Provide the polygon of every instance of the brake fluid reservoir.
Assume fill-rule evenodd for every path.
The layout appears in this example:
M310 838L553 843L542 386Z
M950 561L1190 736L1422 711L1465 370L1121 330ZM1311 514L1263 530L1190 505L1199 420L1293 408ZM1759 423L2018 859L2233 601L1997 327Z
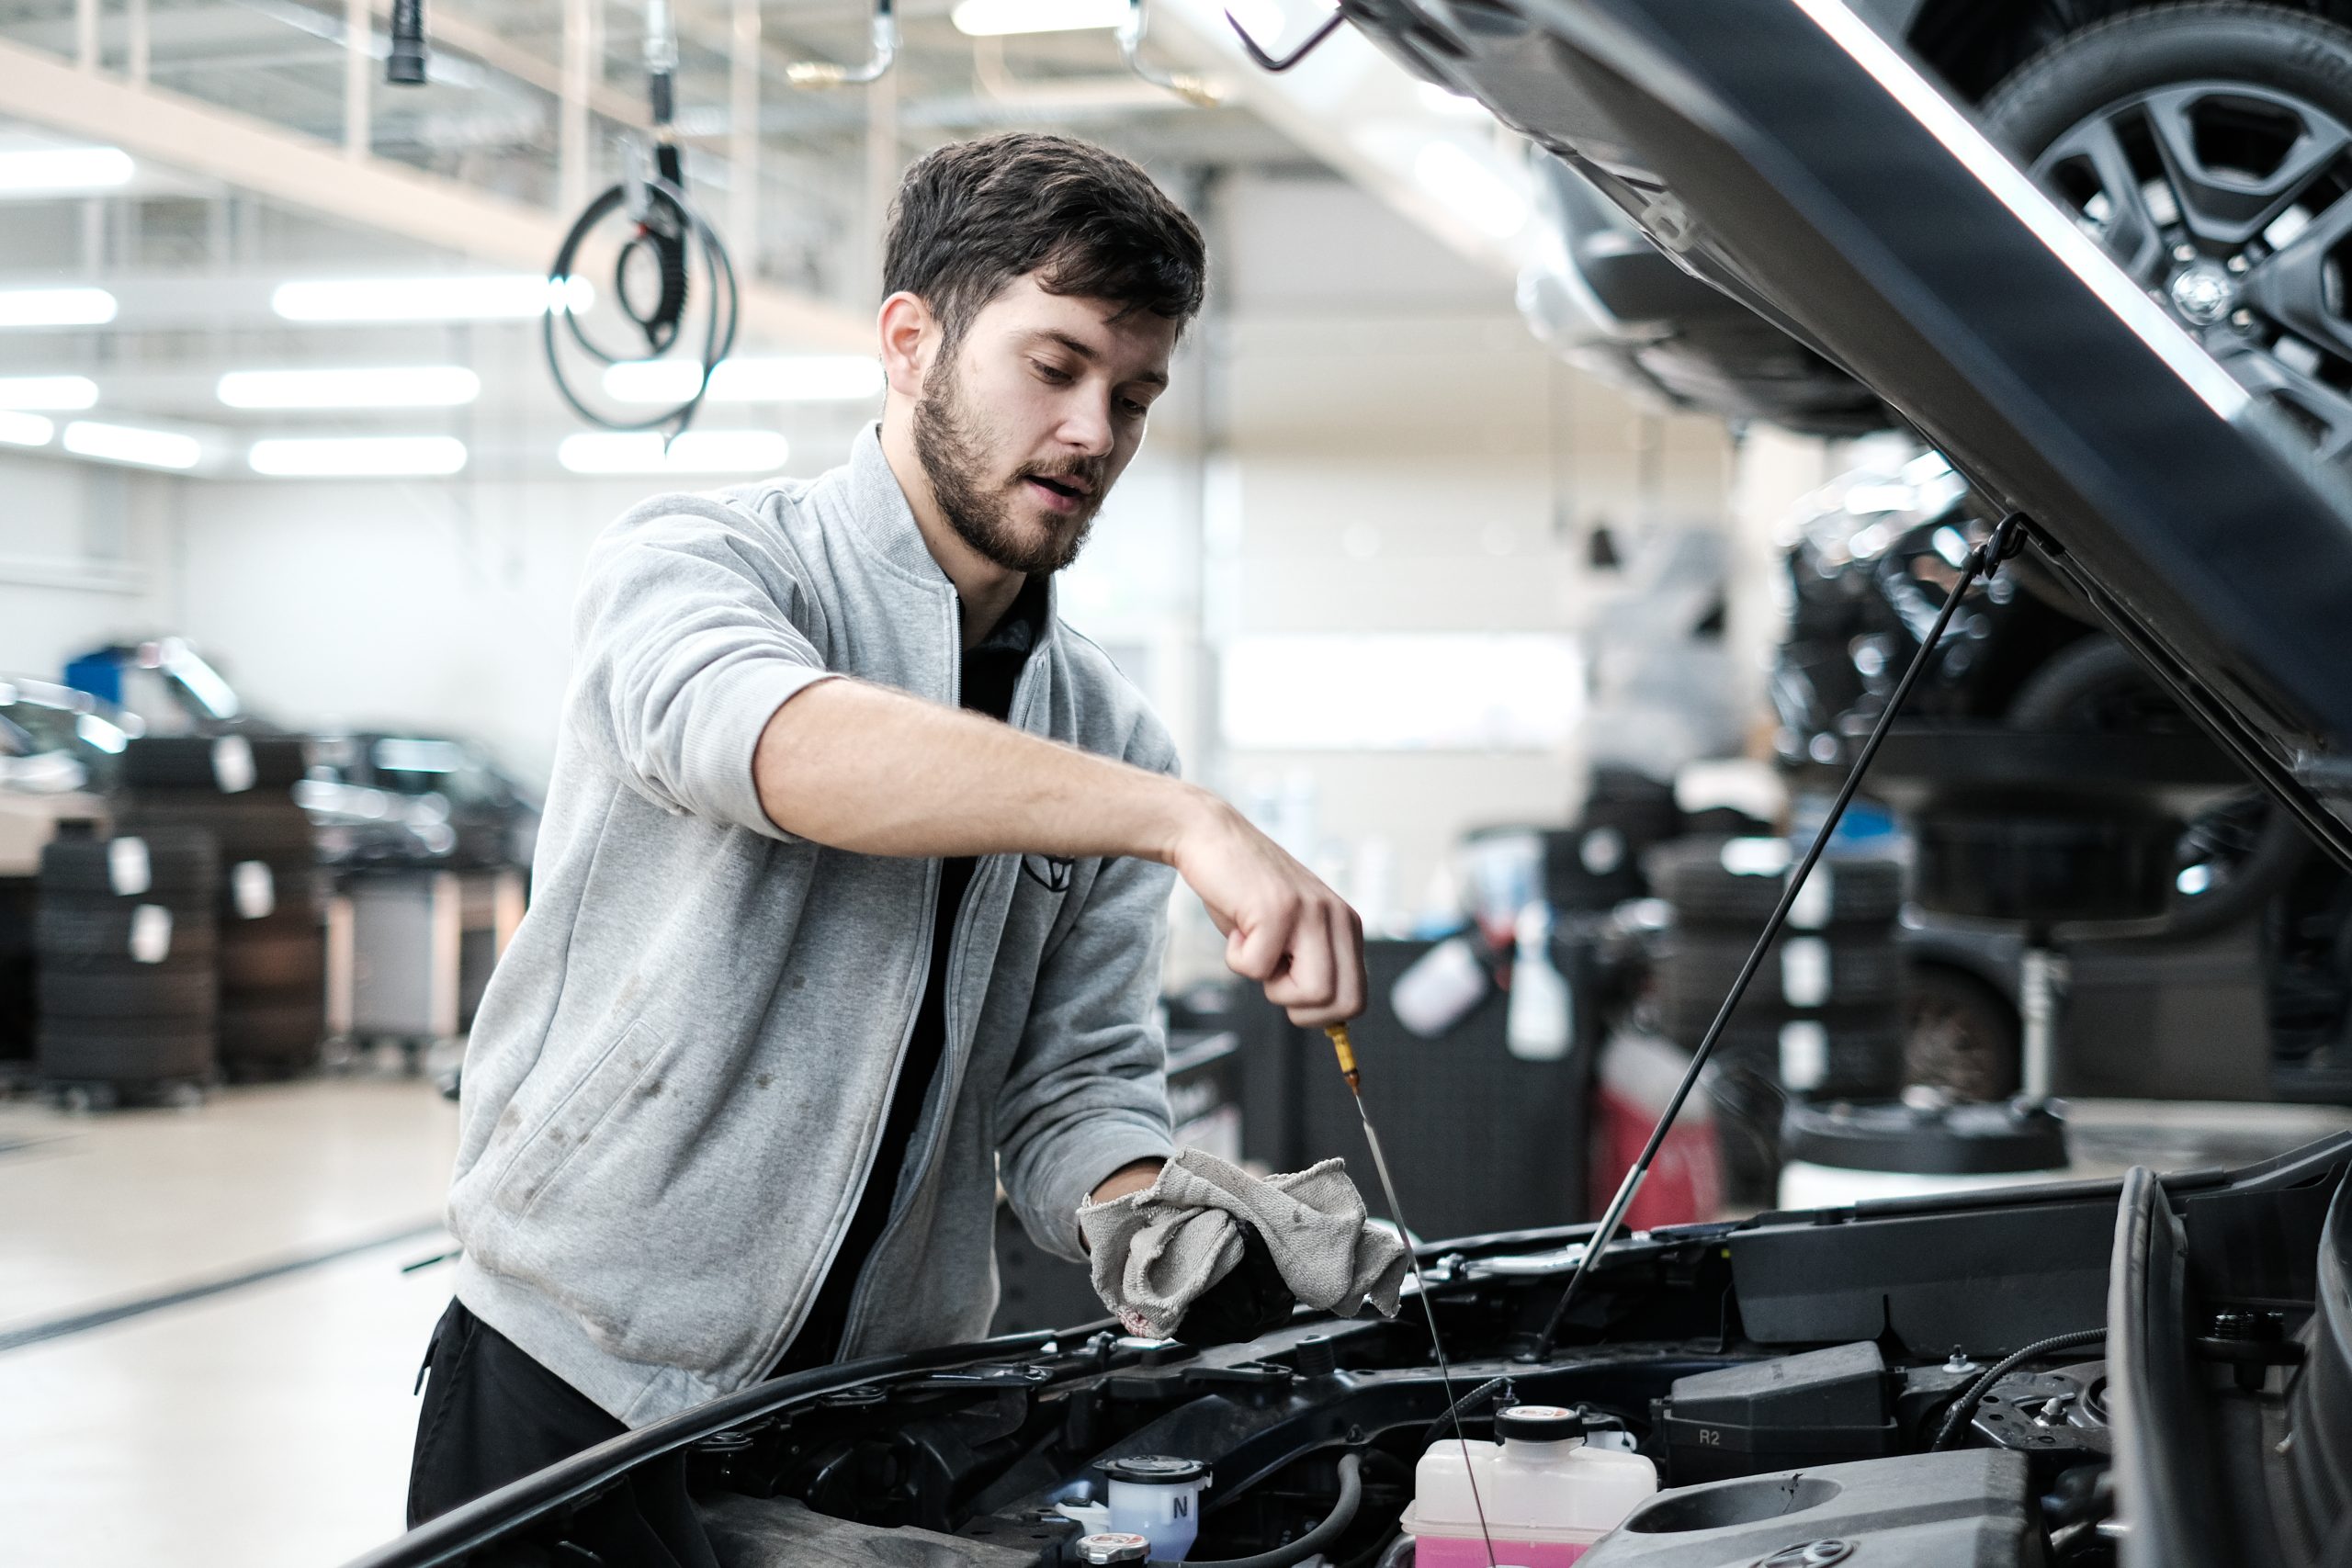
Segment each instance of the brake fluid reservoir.
M1200 1461L1166 1455L1138 1455L1108 1461L1102 1467L1108 1483L1108 1529L1114 1532L1130 1532L1147 1537L1150 1542L1150 1557L1156 1561L1181 1562L1190 1551L1198 1533L1199 1495L1210 1482L1209 1471Z
M1566 1568L1657 1489L1652 1461L1637 1454L1587 1444L1583 1418L1572 1409L1521 1404L1498 1413L1495 1420L1501 1445L1476 1442L1466 1445L1451 1437L1431 1445L1417 1465L1415 1496L1401 1523L1415 1539L1415 1568L1487 1568L1489 1560L1478 1514L1481 1502L1496 1561L1531 1568Z

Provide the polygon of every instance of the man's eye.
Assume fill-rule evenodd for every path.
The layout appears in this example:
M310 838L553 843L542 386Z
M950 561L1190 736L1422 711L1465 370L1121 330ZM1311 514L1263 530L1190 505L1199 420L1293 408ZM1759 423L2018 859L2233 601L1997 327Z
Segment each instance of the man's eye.
M1128 418L1142 419L1149 412L1149 404L1132 399L1124 399L1119 400L1122 411Z
M1045 363L1033 361L1033 366L1038 375L1050 384L1060 385L1069 383L1072 378L1068 372L1057 367Z

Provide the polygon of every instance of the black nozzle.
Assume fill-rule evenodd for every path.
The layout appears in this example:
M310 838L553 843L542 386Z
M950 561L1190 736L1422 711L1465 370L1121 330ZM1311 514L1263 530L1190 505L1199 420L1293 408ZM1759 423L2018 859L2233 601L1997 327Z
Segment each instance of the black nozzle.
M386 82L390 85L417 85L426 82L426 47L424 18L424 0L393 0L390 27L390 50L386 65Z

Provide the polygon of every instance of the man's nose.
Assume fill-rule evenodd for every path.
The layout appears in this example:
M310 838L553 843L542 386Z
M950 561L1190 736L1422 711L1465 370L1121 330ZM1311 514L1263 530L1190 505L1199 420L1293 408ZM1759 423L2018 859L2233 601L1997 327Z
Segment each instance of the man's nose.
M1058 434L1064 442L1091 457L1106 457L1113 449L1114 433L1107 398L1080 397L1071 400L1070 406L1066 409Z

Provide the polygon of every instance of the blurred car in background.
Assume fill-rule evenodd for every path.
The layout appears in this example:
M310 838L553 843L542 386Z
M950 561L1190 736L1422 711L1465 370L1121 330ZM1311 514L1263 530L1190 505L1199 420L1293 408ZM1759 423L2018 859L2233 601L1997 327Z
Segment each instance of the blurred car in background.
M277 733L277 727L253 719L225 677L183 637L166 636L133 643L112 644L83 654L67 662L64 684L138 717L149 732L160 735L222 733L234 728Z
M310 742L308 775L293 792L314 823L322 863L346 868L426 864L459 869L529 865L539 818L538 804L521 784L499 769L481 745L446 738L379 732L317 736Z
M2301 429L2323 457L2340 461L2352 450L2352 310L2342 286L2341 252L2352 235L2352 32L2319 6L2196 2L2129 6L2106 0L1854 0L1854 10L1942 75L1955 94L2127 272L2247 389ZM1577 364L1685 407L1827 435L1855 435L1896 423L1883 402L1832 362L1682 268L1564 162L1539 154L1539 201L1551 228L1545 249L1521 280L1521 308L1538 335Z
M2352 1095L2352 878L2318 856L2290 816L2251 784L2190 816L2176 844L2170 908L2148 927L2072 941L2068 1001L2061 1015L2061 1081L2066 1090L2340 1101ZM1770 680L1776 758L1801 787L1835 784L1880 716L1984 525L1972 518L1969 490L1939 455L1910 450L1841 476L1813 496L1786 533L1781 586L1788 624ZM1984 726L2083 736L2199 732L2175 695L2050 574L2020 557L2014 569L1973 591L1905 705L1907 723ZM1909 929L1913 984L1906 1078L1971 1100L2000 1099L2018 1089L2020 963L2026 942L2017 931L1914 910ZM2268 1039L2268 1057L2211 1049L2215 1037Z
M0 675L0 788L24 794L57 794L85 790L103 794L115 785L117 761L129 739L145 732L143 721L103 700L71 687L29 677Z

